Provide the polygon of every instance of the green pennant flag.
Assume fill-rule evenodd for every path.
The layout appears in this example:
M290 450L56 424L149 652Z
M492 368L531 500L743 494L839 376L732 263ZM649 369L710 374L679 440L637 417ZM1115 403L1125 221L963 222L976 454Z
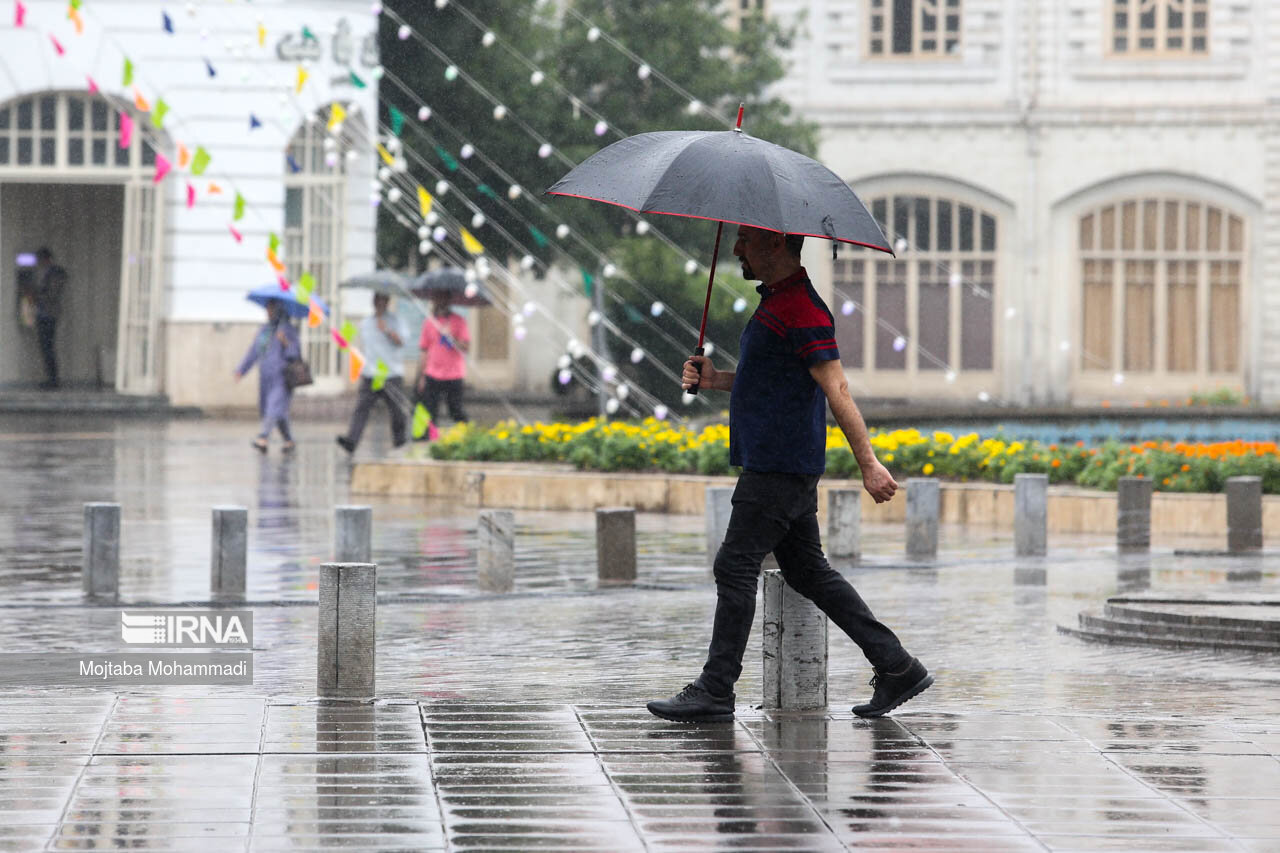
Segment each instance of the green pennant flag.
M447 169L451 171L457 171L459 167L457 160L446 150L437 144L435 151Z
M202 175L207 168L211 160L209 153L202 146L197 148L192 160L191 169L191 173L196 176Z
M641 313L629 303L624 303L623 306L627 319L631 322L637 324L642 324L646 321Z
M418 403L415 408L413 415L412 426L412 434L415 439L421 439L427 434L431 421L430 413L422 403Z
M499 201L498 197L495 191L485 183L477 184L477 191L481 194L495 201Z
M313 275L308 272L303 272L295 286L295 287L304 298L309 298L310 294L314 288L316 283Z
M375 373L371 383L371 390L375 392L380 391L385 387L386 380L389 373L389 368L384 360L378 359L376 363Z
M367 85L353 70L349 74L349 78L352 85L359 89L365 89Z
M130 59L126 57L124 60L122 86L128 87L132 84L134 76L134 66Z
M82 6L82 0L70 0L70 5L72 9L79 10Z
M392 133L396 136L400 136L403 125L405 121L405 117L404 113L394 106L389 106Z
M156 101L151 116L153 125L157 128L162 128L165 116L169 109L169 104L162 98Z
M585 295L589 297L593 296L594 286L594 276L584 267L580 267L583 283L583 290Z
M277 252L281 243L279 236L274 232L269 232L269 247L272 252Z
M318 41L318 39L308 26L303 26L301 33L304 41Z
M531 225L528 229L536 244L540 248L545 248L549 243L549 241L545 234L536 227Z
M246 203L245 199L238 191L236 194L234 205L233 221L238 221L244 216Z
M353 341L357 334L357 329L355 325L352 321L348 320L343 322L340 332L341 336L349 342Z

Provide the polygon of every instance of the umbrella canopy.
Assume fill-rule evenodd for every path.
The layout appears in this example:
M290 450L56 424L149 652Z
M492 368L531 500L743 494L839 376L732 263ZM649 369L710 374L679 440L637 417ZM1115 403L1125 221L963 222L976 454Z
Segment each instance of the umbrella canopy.
M265 307L271 299L280 301L286 311L287 315L293 318L299 318L308 316L310 308L308 303L303 303L296 300L296 289L282 290L278 282L256 287L248 293L246 298L250 301Z
M872 216L848 185L826 166L795 152L735 130L718 132L694 131L665 131L639 134L616 142L582 162L547 190L547 194L586 198L632 209L638 212L693 217L841 241L891 253L891 245Z
M396 296L404 294L409 284L409 278L393 270L378 270L370 273L353 276L341 282L339 288L365 288L376 292Z
M463 269L451 266L438 268L418 276L411 286L412 293L423 298L433 298L439 296L448 296L452 304L462 306L483 306L491 304L491 300L477 281L469 279Z

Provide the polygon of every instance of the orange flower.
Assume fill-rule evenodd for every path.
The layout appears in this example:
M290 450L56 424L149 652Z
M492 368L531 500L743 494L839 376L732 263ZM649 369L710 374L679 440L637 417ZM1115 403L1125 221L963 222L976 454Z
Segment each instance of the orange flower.
M1056 468L1061 467L1061 460L1057 458L1054 458L1051 463L1051 467Z
M1188 464L1183 464L1181 467L1180 471L1186 472L1190 470L1190 465Z

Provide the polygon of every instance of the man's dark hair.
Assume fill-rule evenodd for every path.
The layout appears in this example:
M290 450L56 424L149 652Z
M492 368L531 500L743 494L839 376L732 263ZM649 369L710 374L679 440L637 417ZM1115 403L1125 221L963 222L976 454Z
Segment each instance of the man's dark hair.
M785 245L789 253L796 258L800 258L805 237L801 234L790 233L785 235Z
M35 253L37 260L51 261L53 257L51 250L47 247L40 247Z

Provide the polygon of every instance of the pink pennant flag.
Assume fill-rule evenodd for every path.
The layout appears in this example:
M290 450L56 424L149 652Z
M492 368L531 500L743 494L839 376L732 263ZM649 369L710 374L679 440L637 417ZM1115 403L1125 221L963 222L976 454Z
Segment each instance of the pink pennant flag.
M337 329L330 328L330 331L333 338L340 348L346 349L348 346L347 340L341 335Z
M238 244L243 242L243 236L233 225L229 225L229 230L232 236Z
M171 162L164 155L157 152L155 156L155 165L156 167L153 182L159 184L172 168Z
M190 182L186 182L186 190L187 208L189 209L193 208L196 200L196 189Z
M120 149L128 149L131 144L133 133L134 123L131 117L128 113L122 112L119 115L119 145Z
M19 0L15 0L15 7L14 26L20 28L24 26L26 10L26 6Z
M428 428L428 441L435 441L439 440L440 433L434 421L430 421Z
M50 39L57 55L62 56L65 54L65 49L56 37L51 34Z
M86 76L88 86L88 90L91 94L95 94L99 92L99 88L92 76Z
M290 283L283 274L278 274L278 282L282 291L287 291L291 289L291 285Z

